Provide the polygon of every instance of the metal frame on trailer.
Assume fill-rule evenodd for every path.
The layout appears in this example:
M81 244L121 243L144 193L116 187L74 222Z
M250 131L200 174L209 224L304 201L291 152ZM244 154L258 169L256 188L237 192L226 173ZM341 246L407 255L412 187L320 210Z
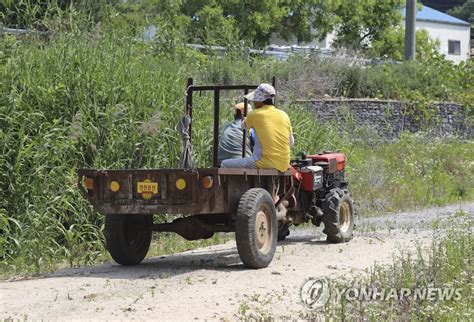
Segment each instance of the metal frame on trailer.
M243 90L245 95L249 94L249 90L257 89L258 85L223 85L201 86L193 85L193 78L188 78L187 81L186 94L185 113L192 120L193 98L193 92L212 91L214 92L214 113L213 136L213 167L218 167L218 157L219 133L220 101L220 91L225 90ZM246 149L245 149L247 137L247 132L244 128L243 134L242 157L246 157ZM247 116L248 106L248 101L244 97L244 117ZM189 127L190 142L192 138L192 121ZM275 77L272 77L272 85L275 86Z

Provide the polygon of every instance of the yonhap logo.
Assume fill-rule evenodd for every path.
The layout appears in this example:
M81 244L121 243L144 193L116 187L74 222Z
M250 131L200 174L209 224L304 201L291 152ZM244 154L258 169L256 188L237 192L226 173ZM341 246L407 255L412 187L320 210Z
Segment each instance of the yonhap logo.
M309 310L313 310L320 307L324 306L327 302L330 296L330 293L328 281L325 279L310 279L305 282L301 288L300 293L301 299L304 306Z
M321 279L310 278L305 281L300 290L301 303L309 310L314 310L323 306L328 302L331 297L332 302L338 303L341 301L349 302L358 301L386 301L397 302L409 299L417 302L424 301L457 301L463 298L463 289L450 287L425 287L421 286L413 288L388 288L360 285L349 287L332 283L328 280L323 278Z

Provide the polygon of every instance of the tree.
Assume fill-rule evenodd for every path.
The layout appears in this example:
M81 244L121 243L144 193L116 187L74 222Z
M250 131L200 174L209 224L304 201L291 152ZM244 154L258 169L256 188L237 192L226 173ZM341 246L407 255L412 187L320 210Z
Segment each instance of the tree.
M288 15L284 17L280 25L278 32L283 39L288 39L292 36L296 37L298 42L309 42L314 39L317 35L314 30L313 20L316 12L322 9L324 1L314 0L301 0L297 1L288 1L289 10Z
M462 6L466 0L421 0L420 2L424 5L429 6L429 7L442 12L446 12L454 7L458 6Z
M2 18L7 26L22 27L40 23L43 30L48 28L43 22L47 17L54 17L55 11L69 9L78 11L90 17L92 22L102 21L111 28L125 27L131 34L136 34L147 25L153 24L163 26L174 35L178 34L187 41L218 45L240 44L241 39L249 46L263 47L268 44L272 34L278 34L285 39L295 38L300 42L309 42L315 37L321 39L334 30L336 34L335 45L360 50L366 49L371 42L382 39L387 32L401 21L401 10L405 0L175 0L129 0L125 2L118 0L23 0L19 1L5 0L0 6ZM118 12L118 17L113 13Z
M185 31L189 42L217 45L239 45L239 40L245 41L248 46L255 46L259 47L267 45L272 33L279 33L286 39L295 36L299 39L307 41L312 40L310 15L314 7L320 0L224 0L192 0L182 1L160 0L130 0L124 3L118 3L115 7L121 15L121 19L136 27L151 23L158 17L162 20L175 21L177 17L185 17L188 22L185 27L177 26L181 31Z
M191 22L188 27L189 40L194 43L203 43L209 45L222 45L229 46L233 44L238 44L240 36L239 34L240 30L237 26L237 23L235 17L229 15L225 16L223 13L223 8L219 6L207 5L202 8L191 18Z
M379 39L373 41L369 48L365 51L365 55L370 58L384 58L396 60L403 60L404 52L404 38L405 30L400 25L399 27L390 29ZM416 60L422 60L439 51L438 50L440 45L438 40L431 39L427 31L422 29L416 31Z
M283 22L287 22L287 25L305 15L296 15L292 9L305 2L311 2L306 0L298 0L294 1L286 0L247 0L243 1L235 0L188 0L183 8L183 13L192 19L191 30L192 34L199 33L199 29L203 25L200 21L205 13L209 14L211 7L214 13L220 11L225 18L232 20L240 35L241 39L257 46L263 46L267 44L272 33L277 32L281 32L284 28ZM215 15L211 16L218 25L224 23ZM291 29L285 30L285 37L294 32Z
M405 0L242 0L188 0L183 4L182 13L191 18L190 34L203 34L200 30L204 24L200 21L205 13L215 21L217 27L224 23L216 16L219 11L226 19L233 18L235 28L242 39L259 46L265 46L273 33L279 34L283 39L289 39L294 36L300 41L310 42L315 37L322 39L329 33L336 29L336 45L342 47L349 47L357 49L364 49L372 41L381 38L387 30L399 24L402 18L401 12ZM213 14L209 15L212 9Z
M368 48L370 43L383 38L389 30L398 25L402 19L402 11L405 1L401 0L329 0L320 2L318 9L315 12L313 25L318 31L318 37L322 40L330 31L335 31L336 38L333 45L336 47L342 47L359 50Z
M448 14L456 17L463 20L472 23L470 24L474 24L474 0L469 0L462 5L463 6L458 6L451 9L447 12Z

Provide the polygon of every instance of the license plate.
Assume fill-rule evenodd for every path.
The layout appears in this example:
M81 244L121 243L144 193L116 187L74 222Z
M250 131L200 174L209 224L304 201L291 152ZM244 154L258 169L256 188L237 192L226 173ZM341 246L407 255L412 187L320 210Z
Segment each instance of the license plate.
M137 191L138 193L153 194L157 194L158 192L158 183L156 182L151 182L147 180L146 181L140 182L137 183Z

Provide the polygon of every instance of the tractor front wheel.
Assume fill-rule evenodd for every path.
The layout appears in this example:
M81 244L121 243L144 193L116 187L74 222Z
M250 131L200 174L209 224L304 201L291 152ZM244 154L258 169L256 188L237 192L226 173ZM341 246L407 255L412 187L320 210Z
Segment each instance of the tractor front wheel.
M105 230L106 246L113 259L118 263L122 265L137 265L144 259L148 251L150 245L152 234L151 226L153 223L153 219L152 215L131 215L115 214L113 215L106 215Z
M244 265L250 268L263 268L268 266L272 260L276 249L278 230L278 226L276 212L272 197L265 189L258 188L254 188L247 191L240 199L236 215L235 225L236 229L235 234L236 242L239 255Z

